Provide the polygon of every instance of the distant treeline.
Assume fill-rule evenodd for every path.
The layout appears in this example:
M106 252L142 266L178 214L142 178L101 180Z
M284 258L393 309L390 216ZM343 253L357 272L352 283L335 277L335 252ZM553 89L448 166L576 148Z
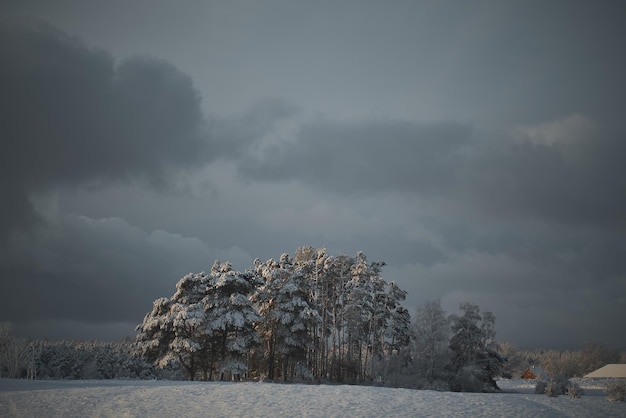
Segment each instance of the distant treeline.
M36 340L25 340L10 335L11 325L5 322L0 324L0 377L9 378L72 380L97 379L151 379L176 377L175 373L168 374L168 370L161 370L135 354L130 340L118 342L85 341L71 340L58 341Z
M507 360L504 366L504 372L514 378L519 378L529 368L533 366L542 367L547 374L552 376L561 375L568 378L581 377L607 364L626 363L626 352L621 352L617 349L609 348L593 342L586 342L579 350L550 350L538 348L532 349L517 349L512 343L502 342L499 346L499 351Z

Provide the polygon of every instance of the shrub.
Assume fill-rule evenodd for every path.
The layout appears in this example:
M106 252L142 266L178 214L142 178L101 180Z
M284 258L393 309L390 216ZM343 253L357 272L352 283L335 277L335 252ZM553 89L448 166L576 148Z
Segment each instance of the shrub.
M485 378L485 371L476 366L463 366L453 378L451 382L451 389L456 392L481 392L486 391Z
M610 401L624 401L626 397L626 380L621 379L612 381L606 383L604 390L607 395L606 399Z
M446 382L442 380L433 380L435 381L429 383L425 389L442 392L451 390L450 389L449 384Z
M545 394L550 397L556 397L562 394L560 385L556 382L551 380L547 384L546 388L545 389Z
M543 394L546 392L546 388L547 384L545 381L537 381L535 388L535 393L538 394Z
M556 397L568 393L568 386L570 386L570 383L567 378L562 375L558 375L550 378L548 382L541 381L537 382L535 389L535 393L543 393L550 397Z
M567 395L572 398L580 398L584 393L583 389L576 383L572 382L569 382L567 386Z

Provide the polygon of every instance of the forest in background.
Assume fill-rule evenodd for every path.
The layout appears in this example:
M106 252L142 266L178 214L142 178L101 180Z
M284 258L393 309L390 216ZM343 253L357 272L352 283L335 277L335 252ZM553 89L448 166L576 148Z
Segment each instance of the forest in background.
M526 368L536 364L552 375L579 377L608 363L626 362L626 354L589 342L577 351L521 350L508 343L495 343L495 316L470 303L461 303L460 314L447 314L438 301L424 303L411 315L401 304L407 294L394 283L385 281L381 275L384 263L367 261L366 255L328 255L326 250L304 247L297 250L294 257L284 253L278 260L255 261L252 268L242 272L233 270L230 264L216 261L209 273L191 273L179 280L171 298L158 298L137 329L137 337L117 342L23 340L11 335L9 323L0 325L0 372L2 377L41 379L111 379L265 380L269 381L372 384L399 387L462 391L496 391L495 377L519 378Z

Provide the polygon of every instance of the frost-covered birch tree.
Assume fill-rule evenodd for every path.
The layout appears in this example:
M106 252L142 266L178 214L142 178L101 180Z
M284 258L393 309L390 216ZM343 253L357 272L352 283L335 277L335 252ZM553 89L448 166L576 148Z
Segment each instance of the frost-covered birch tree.
M435 380L439 380L443 382L449 380L445 370L450 361L450 357L451 353L449 347L451 334L450 321L441 305L441 301L429 301L417 307L413 325L414 335L413 340L412 355L416 373L421 378L425 379L431 386Z

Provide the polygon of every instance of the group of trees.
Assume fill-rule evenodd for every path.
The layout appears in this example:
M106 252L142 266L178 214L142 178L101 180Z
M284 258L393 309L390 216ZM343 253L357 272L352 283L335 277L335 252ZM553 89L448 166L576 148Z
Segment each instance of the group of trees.
M0 325L0 377L13 378L40 379L137 379L174 378L178 376L176 370L160 369L135 354L130 340L115 342L85 341L67 341L27 340L13 336L11 332L11 324L3 321Z
M417 308L412 322L409 352L410 361L394 370L389 383L394 386L400 386L424 389L463 391L483 391L498 390L494 377L502 376L502 367L506 360L499 352L495 339L495 318L491 312L481 312L479 306L469 303L461 303L460 314L447 314L439 301L429 301Z
M31 369L32 379L153 379L159 377L167 377L168 370L160 370L145 360L135 355L130 341L113 342L91 341L63 341L33 341L30 345L35 360Z
M12 335L12 324L9 322L2 322L0 325L0 377L4 377L15 378L22 377L22 373L26 373L29 361L32 360L32 356L29 356L29 346L19 339Z
M159 366L177 362L187 371L189 378L216 379L250 377L287 380L295 378L363 382L380 378L378 367L384 359L401 354L408 344L410 315L400 303L407 295L393 283L386 282L380 275L381 263L368 263L362 252L353 257L328 255L324 249L317 250L307 247L298 250L294 259L285 253L277 260L271 259L265 262L255 260L253 268L242 272L234 271L229 263L216 262L209 273L188 274L179 281L173 297L157 299L138 330L136 347L141 354Z
M626 352L621 352L593 342L586 342L579 350L556 350L534 349L518 349L513 344L506 342L499 343L500 351L508 360L504 367L505 375L519 378L525 370L532 366L540 366L551 376L561 375L567 378L581 377L607 364L616 363L626 363Z
M284 253L278 260L254 261L254 267L243 272L234 271L229 263L216 262L209 273L188 274L179 281L173 297L157 299L139 327L135 345L138 353L159 367L181 365L189 379L241 379L302 380L384 384L400 386L424 386L458 390L482 390L495 387L494 377L499 373L504 359L497 354L493 340L495 319L491 313L481 313L477 305L461 304L462 315L447 316L439 303L429 303L420 308L413 323L407 309L401 305L407 294L394 283L385 281L380 275L384 263L368 262L365 254L331 256L323 249L304 247L297 250L294 258Z

